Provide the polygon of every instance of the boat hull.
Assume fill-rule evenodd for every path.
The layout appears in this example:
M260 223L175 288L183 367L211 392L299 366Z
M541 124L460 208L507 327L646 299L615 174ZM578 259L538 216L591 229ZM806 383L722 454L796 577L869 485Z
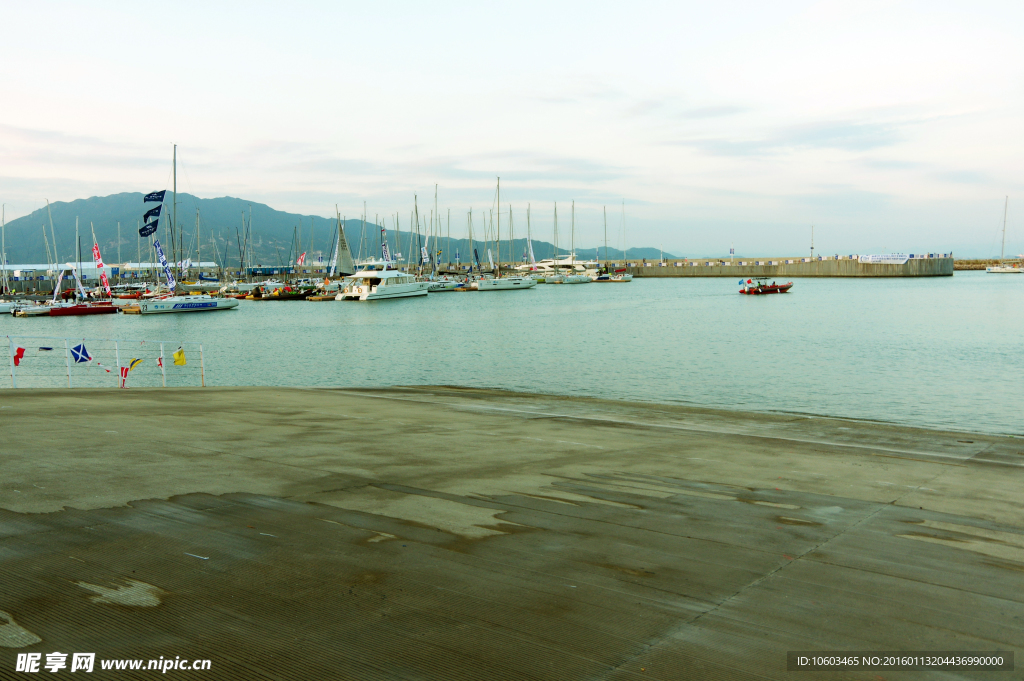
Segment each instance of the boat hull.
M157 314L212 311L232 309L239 306L238 300L227 298L209 298L194 296L184 296L161 299L145 300L139 301L139 314Z
M102 314L116 314L118 308L110 304L100 305L84 305L62 306L54 306L49 309L48 316L80 316Z
M483 279L476 282L477 290L482 291L507 290L527 289L536 286L536 281L531 278L508 277L499 279Z

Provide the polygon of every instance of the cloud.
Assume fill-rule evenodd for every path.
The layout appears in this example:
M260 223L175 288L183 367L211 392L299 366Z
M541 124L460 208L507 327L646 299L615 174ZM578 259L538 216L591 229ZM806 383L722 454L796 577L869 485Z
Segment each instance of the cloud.
M965 170L958 170L954 171L948 171L936 173L933 176L942 181L960 184L987 184L992 182L993 178L987 174L975 171Z
M724 106L709 106L690 109L677 114L677 118L693 120L700 119L720 118L734 115L751 110L747 107L735 106Z
M821 121L778 128L759 139L736 139L713 138L676 140L668 143L676 145L690 147L712 155L723 156L768 156L809 149L836 149L848 151L866 151L895 145L904 139L900 124L845 121Z

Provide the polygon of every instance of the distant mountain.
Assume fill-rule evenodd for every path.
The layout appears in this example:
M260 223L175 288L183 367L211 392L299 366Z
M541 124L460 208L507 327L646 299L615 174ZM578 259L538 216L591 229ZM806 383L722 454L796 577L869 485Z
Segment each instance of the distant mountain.
M202 259L237 267L243 231L243 216L252 218L251 246L256 264L274 267L296 259L297 255L307 251L307 262L329 258L337 226L336 219L282 212L260 203L232 197L201 199L185 193L178 193L176 241L180 235L187 258L196 259L201 251ZM76 219L83 261L91 262L92 228L105 261L112 263L155 259L147 239L140 239L137 232L144 212L158 204L144 203L142 193L124 193L50 204L50 216L45 207L6 224L6 251L9 264L24 264L77 261ZM344 222L344 231L354 257L380 255L380 225L347 218ZM402 253L402 260L426 246L426 227L421 227L422 237L411 236L407 230L396 235L390 227L387 233L391 254ZM440 238L431 250L442 250L442 260L456 260L456 250L462 263L469 262L470 251L468 239ZM171 259L169 227L171 220L171 193L167 193L156 235ZM494 250L493 241L485 245L484 238L493 238L489 230L478 228L474 233L474 244L481 262L488 263L487 248ZM554 246L546 241L533 240L534 253L537 260L553 257ZM628 258L658 259L660 250L652 248L629 248ZM605 257L604 248L577 248L578 258ZM514 259L522 260L527 247L525 238L516 238L513 247ZM509 261L508 240L502 236L502 261ZM622 252L609 247L607 258L622 258ZM120 245L117 236L120 222ZM198 211L198 245L196 219ZM568 251L559 247L560 255Z

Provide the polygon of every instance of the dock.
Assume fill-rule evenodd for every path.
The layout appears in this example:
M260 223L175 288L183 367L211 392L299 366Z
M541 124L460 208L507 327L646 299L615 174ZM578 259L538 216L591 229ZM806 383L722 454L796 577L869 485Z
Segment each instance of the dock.
M244 388L14 391L0 394L3 474L0 485L0 678L13 678L17 653L94 652L97 660L210 659L211 669L191 676L213 679L789 679L787 651L1024 651L1024 516L1020 513L1024 471L1024 439L793 414L752 413L436 386L335 389ZM849 671L842 679L926 678L929 674ZM99 678L152 678L143 671L99 674ZM839 679L832 672L802 672L799 679ZM956 678L993 678L991 672L959 671Z

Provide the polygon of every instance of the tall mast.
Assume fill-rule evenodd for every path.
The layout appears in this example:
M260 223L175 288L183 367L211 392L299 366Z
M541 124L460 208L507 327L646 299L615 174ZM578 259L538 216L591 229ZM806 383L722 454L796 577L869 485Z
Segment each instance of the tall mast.
M605 257L605 264L607 267L608 256L607 233L607 216L606 207L603 207L604 221L604 235Z
M3 289L2 293L7 294L7 263L5 245L5 203L0 209L0 260L2 260L2 281ZM44 238L45 236L45 227L44 229Z
M49 201L47 199L47 209L51 230L51 240L53 244L54 258L55 262L59 262L59 257L53 224Z
M1006 227L1008 204L1008 197L1007 195L1004 205L1004 221L1002 235L1001 260L1005 257L1005 241Z
M141 235L137 233L137 271L141 271ZM137 220L138 229L141 229L141 220Z
M448 271L450 271L451 260L450 253L451 238L450 233L450 207L447 211L447 238L446 249L447 253L446 258L448 266Z
M557 260L558 250L558 240L557 217L557 201L554 204L554 213L553 242L554 252L552 257L553 259L554 270L556 275L558 274Z
M122 266L121 257L121 244L120 227L120 223L118 220L117 224L118 246L118 252L119 278L120 280L121 264Z
M172 223L170 232L171 236L172 258L176 262L180 261L180 257L175 259L174 254L174 249L175 245L174 240L174 231L177 225L176 216L176 207L177 203L176 198L176 144L173 144L173 176L172 199ZM180 277L180 269L179 271L179 279Z
M509 229L510 247L510 267L514 269L516 262L514 243L514 224L512 214L512 209L510 203Z
M497 179L497 203L496 203L498 211L496 229L496 234L497 266L497 274L499 278L501 272L500 265L500 188L500 176Z
M574 215L575 217L574 208L574 201L573 199L571 209L571 258L573 266L573 270L575 270L576 257L575 250L575 230Z
M196 228L197 250L197 269L200 279L202 275L201 268L201 240L200 229L199 210L197 207L196 212Z

